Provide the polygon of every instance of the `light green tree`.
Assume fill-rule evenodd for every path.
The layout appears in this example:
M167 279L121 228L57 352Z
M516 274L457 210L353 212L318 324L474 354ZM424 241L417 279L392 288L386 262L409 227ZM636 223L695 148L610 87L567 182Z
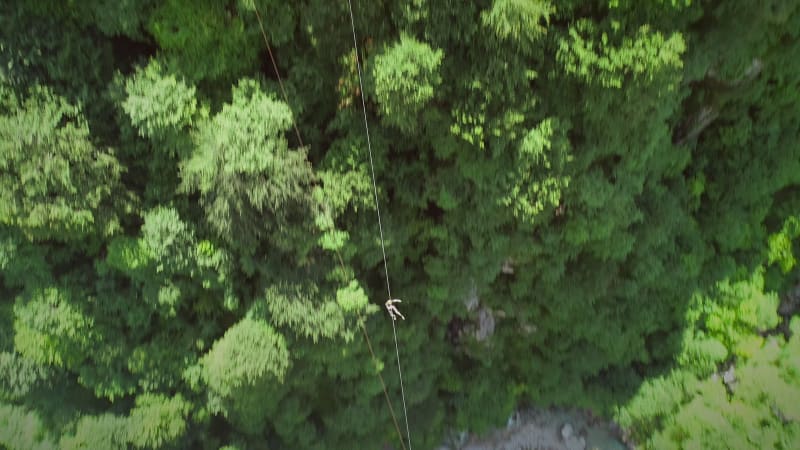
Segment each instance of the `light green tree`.
M92 331L92 320L73 299L74 294L63 288L53 287L42 287L19 297L14 305L14 325L15 333L14 341L16 350L25 357L41 365L51 365L62 367L76 368L86 359Z
M211 389L223 397L234 395L238 389L254 385L268 379L278 383L282 381L289 366L289 356L284 338L263 320L246 317L226 331L225 335L216 342L202 360L205 376Z
M439 71L444 55L442 49L434 50L427 44L408 36L402 35L400 40L375 58L372 74L375 85L375 94L385 122L393 125L409 133L418 122L421 110L434 98L436 89L441 82Z
M31 92L15 101L10 110L3 111L0 120L0 223L18 228L33 239L75 240L93 234L109 235L118 228L117 218L109 198L119 191L119 179L122 168L109 150L99 149L92 143L88 126L79 108L69 103L46 88L34 88Z
M291 113L286 105L269 97L254 80L241 80L233 90L232 102L223 106L222 110L200 128L197 137L197 148L181 169L184 189L199 192L209 225L224 240L244 252L254 252L260 241L272 236L273 242L282 240L279 235L291 233L287 228L293 216L302 215L308 206L308 187L313 175L303 150L289 150L283 133L291 126Z

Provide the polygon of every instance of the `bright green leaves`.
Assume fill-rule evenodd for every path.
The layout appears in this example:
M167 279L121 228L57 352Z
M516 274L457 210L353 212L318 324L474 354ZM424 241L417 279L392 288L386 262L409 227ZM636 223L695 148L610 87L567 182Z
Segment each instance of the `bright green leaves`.
M682 348L676 359L681 366L699 377L706 377L717 370L718 365L733 355L745 360L753 355L762 342L758 334L775 327L780 322L777 314L778 300L776 294L764 292L763 270L756 270L750 279L734 282L724 280L718 283L712 295L706 296L696 294L686 317L692 326L683 332Z
M724 344L714 337L709 337L704 333L691 330L684 331L684 338L681 351L677 358L678 363L687 368L695 375L699 377L706 377L716 371L717 365L725 361L729 356L729 352Z
M369 167L362 151L366 145L366 139L353 134L346 138L335 141L327 151L321 170L318 170L317 175L322 182L321 186L314 191L314 198L317 203L324 206L325 211L331 215L331 221L346 211L359 211L373 207L372 188ZM327 219L321 219L320 230L326 230L332 227L332 223L326 223Z
M210 388L216 393L223 397L233 396L238 389L249 387L271 380L278 382L282 380L289 366L289 355L284 338L263 320L246 317L227 330L224 336L217 341L202 361L205 377Z
M367 296L356 280L352 280L348 285L337 290L336 297L336 302L345 313L359 313L367 308L369 304Z
M435 95L435 90L441 82L439 71L444 55L443 50L434 50L430 46L411 37L403 35L399 42L390 47L382 54L376 57L373 72L377 99L385 122L410 133L418 123L418 114Z
M177 439L184 435L187 429L187 416L192 406L179 394L171 398L157 394L145 394L136 398L136 405L130 412L127 422L129 441L135 448L160 448L166 445L175 444Z
M312 339L315 344L322 338L331 339L342 336L348 341L352 339L352 335L345 327L344 315L337 303L327 299L319 299L319 292L315 289L305 290L298 286L274 286L266 290L264 302L269 312L266 316L275 326L288 328L301 336Z
M0 115L0 223L17 227L32 239L74 240L96 232L108 234L116 229L116 219L107 202L118 186L121 168L111 152L97 149L90 140L88 126L79 109L47 89L35 88L17 108Z
M65 448L179 448L198 444L320 449L383 446L391 418L370 412L382 407L381 370L394 403L398 380L386 361L375 361L354 333L363 324L377 351L392 343L392 329L365 317L380 309L374 298L382 275L361 111L350 102L361 94L370 102L374 160L392 282L415 318L397 329L401 355L409 412L418 418L420 442L435 444L445 423L479 429L500 421L521 401L612 404L641 388L620 419L640 443L667 425L663 448L733 442L749 422L746 439L790 448L781 428L797 428L797 338L778 351L763 338L776 326L777 295L764 293L761 279L731 277L731 271L760 257L769 231L770 276L797 268L797 227L784 219L798 212L796 64L797 6L753 7L743 0L719 3L520 0L373 2L354 9L367 75L367 92L359 92L345 4L314 0L299 7L275 0L92 0L85 2L47 0L0 7L0 77L8 77L0 97L0 294L15 301L0 302L0 401L14 402L13 412L0 405L0 446L20 448L60 444ZM279 98L254 11L259 12L308 148L290 149L292 112ZM736 385L702 384L735 364ZM38 83L49 85L26 93L19 87ZM676 373L648 379L669 365Z
M146 278L146 274L141 272L152 263L152 258L149 249L145 243L137 238L123 237L115 237L108 245L106 263L110 266L127 274L133 278L142 279Z
M615 413L615 420L623 427L631 432L638 442L647 439L654 430L658 428L661 422L672 415L680 407L682 403L689 399L698 381L695 376L686 371L673 371L669 376L652 378L643 383L634 397Z
M512 208L515 216L525 223L534 224L539 214L548 208L552 209L559 205L564 191L569 185L570 178L565 167L571 159L568 140L563 136L564 132L559 122L553 119L546 119L527 133L520 143L515 159L515 170L509 178L511 183L510 191L503 199L503 204Z
M15 348L20 354L41 365L53 365L61 367L75 367L86 358L92 330L93 320L84 313L73 301L69 292L60 288L48 287L34 290L30 295L18 298L14 308Z
M750 280L735 282L721 282L712 297L696 297L688 316L689 321L702 320L685 331L681 352L676 359L677 367L665 375L645 381L635 396L616 412L616 418L644 448L793 448L800 438L797 426L800 415L800 377L796 360L797 334L788 341L773 337L763 338L758 334L776 325L776 303L774 294L764 292L761 271L756 271Z
M179 394L171 398L160 394L144 394L137 397L134 407L127 417L110 414L95 416L87 415L80 418L77 423L74 434L63 436L60 442L60 448L67 450L103 448L112 450L132 448L160 448L176 444L187 430L187 418L191 405Z
M682 55L687 48L682 36L677 32L666 37L661 32L653 31L647 26L641 26L634 37L623 37L616 47L613 43L614 37L603 32L598 36L599 31L590 21L581 20L569 30L569 39L564 39L559 42L558 59L563 64L567 73L574 75L588 83L597 83L604 87L620 88L627 78L652 80L666 70L676 71L682 67Z
M156 272L161 273L179 273L184 272L195 263L192 246L194 238L193 232L189 228L187 224L183 222L175 209L159 207L144 214L144 223L141 229L141 241L154 260Z
M174 208L159 207L144 213L140 237L119 236L110 241L105 264L121 272L135 282L145 303L151 308L166 317L174 317L180 308L184 298L191 297L197 300L195 307L201 310L209 307L209 296L218 296L225 290L226 301L230 300L233 305L239 302L228 289L227 278L229 267L228 255L209 241L197 242L193 231L181 218Z
M291 213L303 215L307 205L312 172L303 150L290 151L283 134L291 125L291 112L286 105L268 97L254 80L243 80L233 89L233 100L199 130L196 153L184 164L181 172L186 189L200 192L209 224L222 238L247 252L252 252L268 231L285 226Z
M127 449L127 437L128 431L126 427L126 422L124 418L110 414L103 414L98 416L87 415L80 418L77 423L74 434L62 436L59 447L66 450L71 450L101 448L112 450L120 450Z
M168 74L161 64L156 60L151 60L146 67L138 69L125 83L125 89L127 97L122 104L122 107L141 136L152 138L162 138L169 133L174 132L193 123L198 109L195 88L178 79L174 74Z
M764 448L789 449L800 443L800 429L797 425L800 418L800 379L787 362L792 361L789 346L771 337L748 362L738 364L730 370L727 384L717 376L697 384L690 401L679 408L674 415L663 421L664 429L644 438L650 440L645 448L700 448L719 449L742 448Z
M800 215L787 218L780 231L769 236L768 247L768 264L773 264L777 263L784 274L789 272L796 264L794 249L794 242L800 235Z
M547 23L550 17L555 11L555 7L547 0L494 0L491 9L483 12L481 18L483 25L491 29L497 38L510 41L517 47L528 53L532 51L533 45L546 30L542 23Z
M320 246L325 250L331 250L335 251L341 249L347 241L348 237L348 233L344 231L333 229L328 230L320 237L319 242Z
M750 280L735 282L723 281L718 284L718 293L715 300L705 299L703 308L704 316L704 323L709 335L717 339L733 352L739 352L739 344L745 342L747 336L759 333L773 328L778 324L780 319L777 313L779 298L773 293L763 293L764 284L763 269L755 272Z
M285 390L283 383L290 364L289 353L285 339L264 320L247 316L229 328L221 338L216 341L209 352L200 360L201 374L209 389L209 409L221 412L235 425L251 433L257 433L265 427L266 415L276 407L280 397L279 392Z

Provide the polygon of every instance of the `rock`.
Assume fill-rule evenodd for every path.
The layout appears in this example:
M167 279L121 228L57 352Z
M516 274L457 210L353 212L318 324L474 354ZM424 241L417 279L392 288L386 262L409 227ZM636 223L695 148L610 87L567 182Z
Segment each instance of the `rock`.
M486 307L482 307L478 312L478 321L477 328L475 331L475 337L480 342L489 338L493 333L495 329L495 319L490 309Z
M564 444L567 450L585 450L586 446L586 441L582 436L578 436L574 434L574 430L571 424L567 423L561 429L561 435L564 441Z
M561 431L561 435L562 437L565 441L572 437L574 433L572 426L568 423L562 427Z
M513 259L509 258L507 258L502 264L501 268L501 272L504 274L510 275L514 274L515 270L514 269L514 263Z
M584 437L577 437L573 436L573 437L566 441L565 444L568 450L586 450L586 443Z
M450 450L573 450L601 449L606 450L628 450L619 439L617 433L610 429L613 424L596 418L592 419L590 424L586 414L579 411L544 408L534 408L515 412L519 419L512 427L497 430L483 437L473 435L461 445L449 444Z
M730 387L731 387L731 385L735 383L736 379L735 377L734 366L731 366L729 369L724 372L723 371L722 378L724 383Z

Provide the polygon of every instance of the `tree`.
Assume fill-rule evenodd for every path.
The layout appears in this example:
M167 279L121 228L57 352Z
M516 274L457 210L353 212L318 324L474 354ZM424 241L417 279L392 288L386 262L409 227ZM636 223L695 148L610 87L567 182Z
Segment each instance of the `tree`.
M492 30L498 39L511 41L515 46L527 53L535 51L535 42L544 34L546 29L540 22L548 22L551 15L555 12L555 8L549 1L543 0L538 1L516 0L498 0L493 2L492 7L481 13L481 20L484 26Z
M15 320L15 348L25 357L41 365L53 365L59 367L77 368L87 356L92 328L92 320L75 304L71 293L63 288L53 287L43 287L18 298L14 308Z
M284 338L265 322L259 319L245 318L229 329L221 339L217 341L203 360L204 373L210 388L216 393L224 397L234 396L238 389L255 385L266 379L281 382L289 365L289 357Z
M291 126L291 114L287 106L270 98L254 80L241 80L233 90L233 101L227 105L198 131L196 150L180 170L185 189L199 192L210 226L225 241L246 253L254 251L260 240L269 237L275 240L291 232L287 228L293 217L304 214L308 204L308 187L313 175L302 150L289 150L282 134Z
M149 448L201 447L343 449L392 445L397 440L385 399L408 408L415 447L436 447L447 430L483 430L504 423L510 411L527 404L584 406L616 418L642 447L731 447L757 442L778 448L797 448L797 326L787 319L797 310L797 212L800 207L798 85L800 78L800 6L799 2L578 0L385 1L355 3L356 56L347 3L313 0L297 5L275 0L41 1L0 2L0 403L0 447ZM391 325L382 310L387 275L407 319ZM372 153L367 156L361 99L365 101ZM405 397L401 399L395 350L401 359ZM263 22L272 55L265 50L256 12ZM381 209L381 241L375 215L376 197ZM362 90L356 62L365 65Z
M181 153L170 147L175 145L169 138L175 139L179 138L178 131L193 124L201 113L197 104L195 88L178 79L175 75L167 73L158 60L152 60L143 68L138 68L134 75L126 80L125 87L127 97L121 105L129 117L133 126L137 128L141 136L152 139L167 147L160 149L172 155Z
M137 397L135 406L130 412L127 422L128 441L136 448L158 448L177 443L179 439L187 432L187 426L186 419L192 405L179 394L171 398L156 394L145 394Z
M375 87L375 94L385 121L405 131L411 131L416 124L419 113L434 96L441 79L438 70L444 56L443 50L434 50L428 45L408 36L403 35L397 43L390 47L382 54L376 57L373 72Z
M76 240L93 234L110 235L118 228L117 219L108 199L119 190L118 183L122 169L110 151L98 149L91 142L88 126L79 109L46 88L35 88L24 98L19 98L0 117L0 160L2 193L0 197L0 223L20 229L31 239Z
M149 16L146 27L148 32L155 38L169 68L195 80L227 78L232 79L238 78L247 70L255 66L260 42L256 30L248 30L240 16L222 0L204 0L200 2L181 0L169 0L158 5Z

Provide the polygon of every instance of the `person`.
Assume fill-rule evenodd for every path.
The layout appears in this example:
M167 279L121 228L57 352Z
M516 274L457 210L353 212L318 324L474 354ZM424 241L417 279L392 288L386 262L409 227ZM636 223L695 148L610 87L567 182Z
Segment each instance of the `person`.
M396 321L398 315L402 320L405 320L404 316L400 312L395 305L396 303L400 303L403 301L399 299L388 299L385 304L387 310L391 318Z

